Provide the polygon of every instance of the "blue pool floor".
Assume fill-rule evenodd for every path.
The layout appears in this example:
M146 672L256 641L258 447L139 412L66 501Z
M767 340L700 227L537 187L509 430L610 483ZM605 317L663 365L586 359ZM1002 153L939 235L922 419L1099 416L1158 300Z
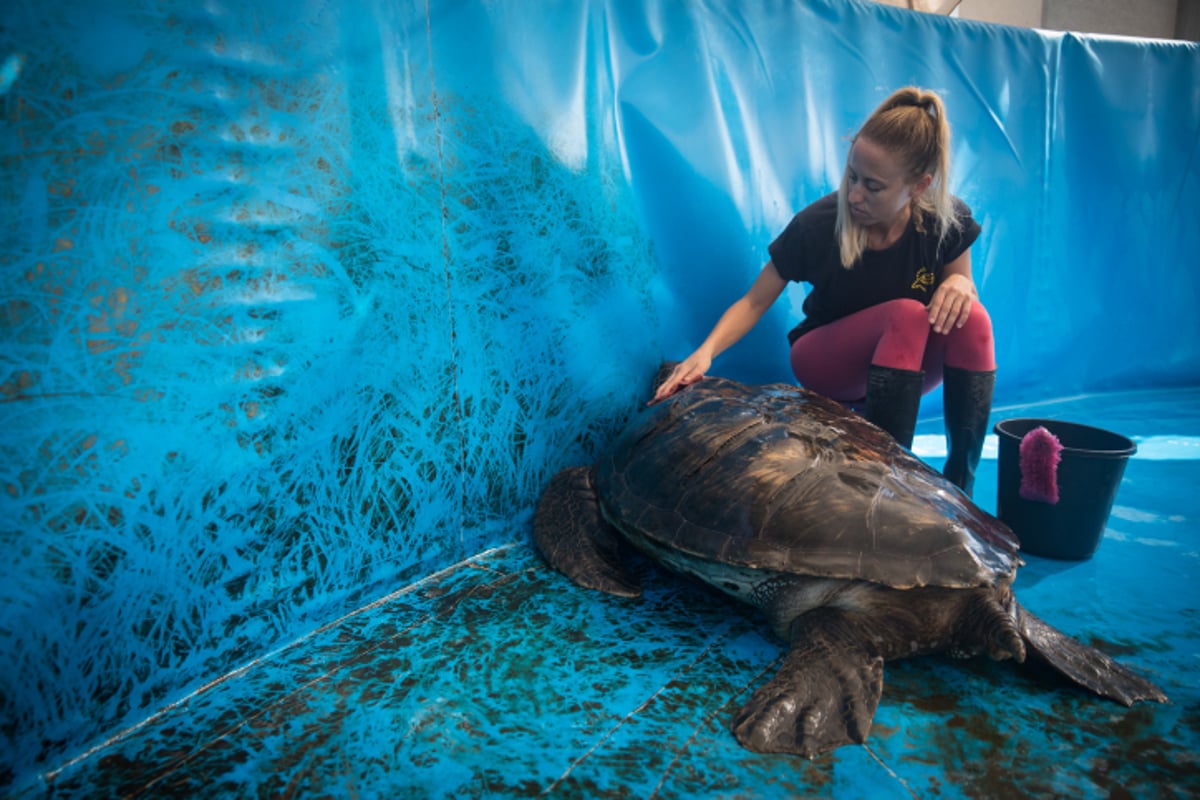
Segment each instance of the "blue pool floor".
M1124 708L1012 663L925 658L887 664L884 693L868 742L813 761L744 751L727 730L734 711L775 669L783 648L755 613L644 564L645 598L630 602L579 589L548 569L527 543L527 525L514 523L513 541L393 593L230 675L44 776L25 797L612 797L841 798L1200 797L1200 443L1200 389L1095 396L994 411L993 421L1018 415L1066 419L1119 431L1138 442L1098 552L1087 562L1059 562L1028 555L1015 587L1022 604L1044 619L1155 679L1172 701ZM995 510L996 460L992 446L980 469L977 501ZM923 421L915 449L936 465L938 421Z

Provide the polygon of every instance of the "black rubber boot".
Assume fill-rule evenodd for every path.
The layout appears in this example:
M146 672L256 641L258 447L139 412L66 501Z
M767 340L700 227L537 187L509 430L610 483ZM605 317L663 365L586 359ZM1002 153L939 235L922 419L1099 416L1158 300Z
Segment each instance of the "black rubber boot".
M911 448L922 392L924 377L923 371L913 371L880 366L872 364L869 368L866 399L865 418L887 431L900 444L906 448Z
M944 414L948 453L942 474L968 496L972 495L975 473L987 433L994 389L995 371L975 371L946 367L943 378Z

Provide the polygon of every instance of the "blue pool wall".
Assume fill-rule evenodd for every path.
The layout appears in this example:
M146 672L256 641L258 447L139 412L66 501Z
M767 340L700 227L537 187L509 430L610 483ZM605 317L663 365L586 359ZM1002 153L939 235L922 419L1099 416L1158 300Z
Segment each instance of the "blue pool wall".
M997 328L998 404L1141 386L1195 385L1200 377L1200 224L1200 50L1193 44L1049 33L958 21L850 0L749 3L599 0L538 6L480 0L191 3L10 0L0 26L0 183L5 211L0 256L3 570L0 574L0 787L72 758L227 673L407 582L527 534L531 506L554 470L590 460L645 397L655 364L688 353L766 261L766 247L797 209L836 186L851 133L893 88L913 83L941 91L955 131L953 189L974 208L984 232L972 251L977 282ZM790 380L783 334L797 321L804 291L797 286L714 369L746 381Z

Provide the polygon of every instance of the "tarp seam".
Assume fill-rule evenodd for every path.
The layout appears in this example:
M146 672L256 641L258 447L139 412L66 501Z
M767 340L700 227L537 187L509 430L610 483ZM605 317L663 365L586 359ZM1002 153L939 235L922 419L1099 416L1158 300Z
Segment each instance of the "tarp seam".
M457 332L453 301L450 244L447 226L449 211L446 186L446 169L443 148L440 99L438 94L434 62L432 24L429 0L425 4L431 100L433 107L433 122L438 161L437 174L439 182L443 265L445 279L446 311L449 327L450 370L453 390L452 397L459 446L458 461L457 514L458 541L460 546L465 546L465 514L466 442L462 402L459 384L459 361L457 349Z

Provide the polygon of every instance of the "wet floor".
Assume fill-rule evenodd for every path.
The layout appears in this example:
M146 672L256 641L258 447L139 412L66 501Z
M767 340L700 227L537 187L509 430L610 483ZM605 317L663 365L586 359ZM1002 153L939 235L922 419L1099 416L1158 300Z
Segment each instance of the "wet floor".
M992 417L1041 416L1107 427L1138 441L1098 552L1087 562L1060 562L1029 556L1016 584L1019 600L1037 615L1151 677L1170 695L1171 703L1122 707L1015 664L926 658L887 664L884 693L869 741L815 760L753 754L740 748L727 728L736 709L774 671L783 648L754 612L645 565L645 598L630 602L581 590L546 568L517 528L510 543L404 588L225 678L50 774L24 797L224 796L235 797L827 797L1192 797L1200 795L1200 596L1193 579L1200 570L1200 388L1167 392L1095 396L996 412ZM995 508L996 461L984 458L977 499L986 508ZM936 438L921 437L915 448L937 462ZM930 420L917 433L934 434L938 423Z

